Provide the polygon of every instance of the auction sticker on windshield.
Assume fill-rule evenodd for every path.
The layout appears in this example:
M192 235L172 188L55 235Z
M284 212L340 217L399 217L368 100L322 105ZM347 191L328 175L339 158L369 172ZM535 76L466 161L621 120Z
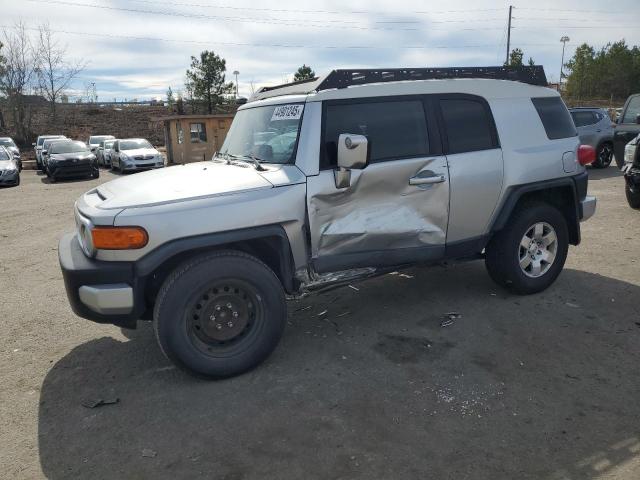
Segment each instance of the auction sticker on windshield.
M302 114L304 105L300 104L291 104L289 105L280 105L275 108L272 116L271 121L282 120L296 120L300 119Z

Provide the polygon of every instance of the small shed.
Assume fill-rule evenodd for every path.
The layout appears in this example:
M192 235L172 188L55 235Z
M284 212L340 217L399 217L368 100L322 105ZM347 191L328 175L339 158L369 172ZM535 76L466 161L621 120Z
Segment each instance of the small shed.
M164 126L164 133L168 164L179 164L207 160L211 158L215 152L219 150L223 143L235 114L230 112L229 114L175 115L152 118L152 121L162 122Z

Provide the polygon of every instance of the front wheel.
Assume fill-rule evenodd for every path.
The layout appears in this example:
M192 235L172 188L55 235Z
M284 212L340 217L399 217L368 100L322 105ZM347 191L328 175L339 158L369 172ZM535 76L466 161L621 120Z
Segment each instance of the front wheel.
M634 209L640 209L640 189L636 188L632 188L628 181L625 184L625 190L626 198L630 207Z
M597 147L596 154L596 159L592 164L594 168L598 168L600 169L609 167L613 159L613 146L609 143L604 143Z
M500 285L518 294L532 294L544 290L554 282L562 270L568 251L568 231L566 221L562 213L552 206L542 203L531 203L523 206L514 211L506 226L492 238L486 248L485 263L491 278Z
M193 373L210 378L222 378L237 375L252 369L265 360L275 348L281 337L286 321L286 308L284 292L279 280L272 270L255 257L237 251L223 251L197 257L184 263L171 273L164 283L157 297L154 310L154 326L158 342L164 354L177 365Z

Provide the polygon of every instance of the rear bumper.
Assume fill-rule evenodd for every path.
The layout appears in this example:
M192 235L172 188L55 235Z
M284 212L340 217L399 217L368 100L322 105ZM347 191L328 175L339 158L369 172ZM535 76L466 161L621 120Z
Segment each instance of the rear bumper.
M145 309L145 304L143 295L144 289L134 274L134 264L130 262L106 262L88 258L82 251L75 234L70 233L63 236L59 243L59 259L68 298L73 311L80 317L100 323L108 323L127 328L135 328L137 319L140 318Z
M596 210L597 201L596 197L592 196L587 196L580 202L581 216L580 221L585 221L592 217Z

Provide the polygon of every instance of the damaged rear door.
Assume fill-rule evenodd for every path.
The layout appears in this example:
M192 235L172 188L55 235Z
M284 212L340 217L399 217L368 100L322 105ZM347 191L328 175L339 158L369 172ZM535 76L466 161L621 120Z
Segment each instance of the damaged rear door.
M449 210L449 175L446 157L442 153L442 146L430 97L426 96L402 96L326 101L323 105L323 116L319 175L308 178L307 202L310 228L313 266L317 272L337 271L351 268L386 266L440 259L444 256ZM352 169L350 183L346 188L338 188L334 175L337 163L337 143L340 134L365 135L369 145L368 163L364 169Z

